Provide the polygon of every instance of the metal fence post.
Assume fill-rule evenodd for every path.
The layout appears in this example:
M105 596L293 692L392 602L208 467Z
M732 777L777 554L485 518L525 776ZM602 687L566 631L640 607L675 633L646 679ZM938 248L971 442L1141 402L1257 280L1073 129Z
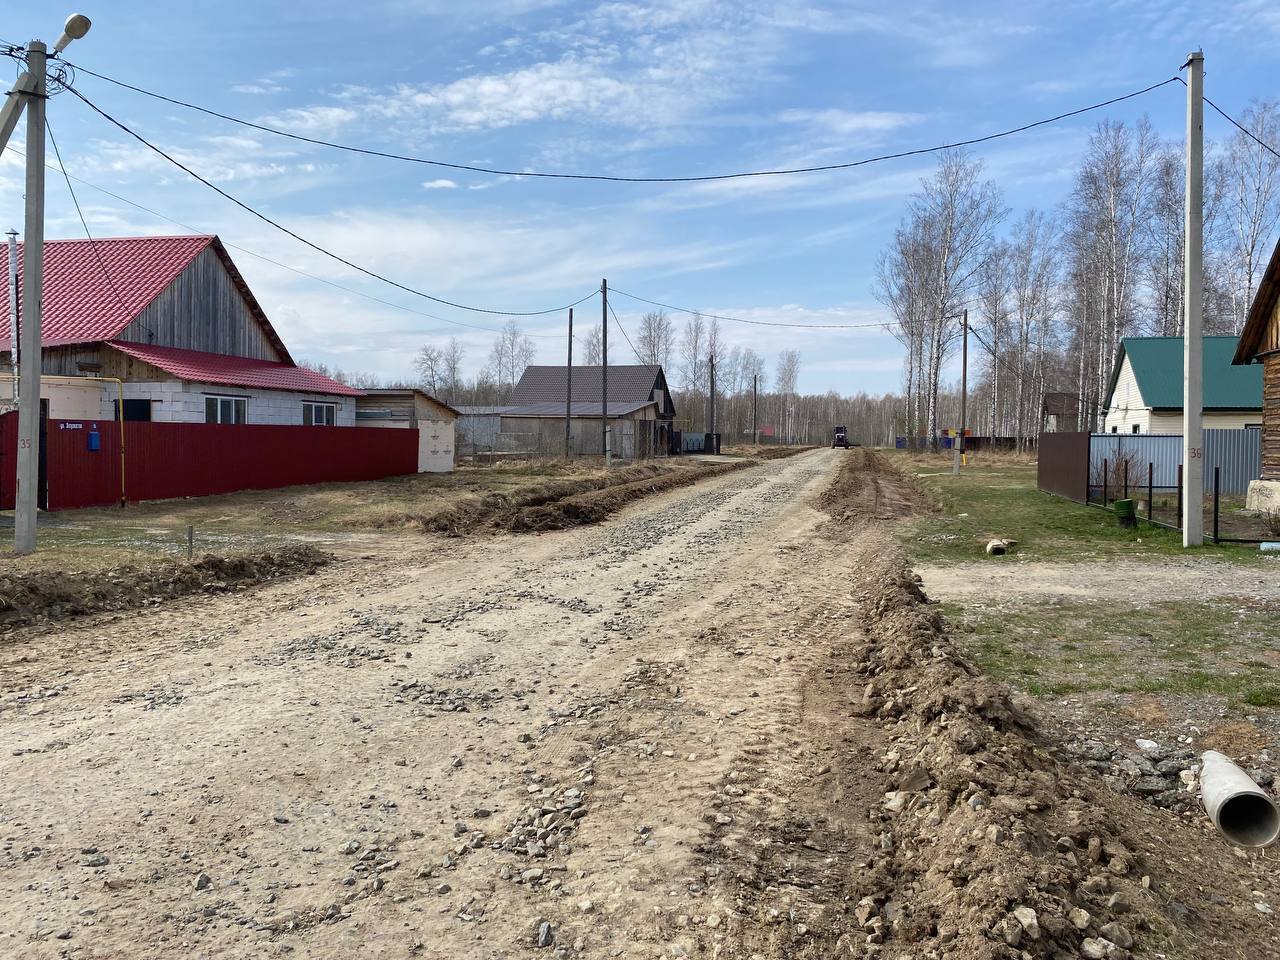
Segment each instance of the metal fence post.
M1148 468L1148 495L1147 499L1148 519L1154 522L1153 478L1153 463L1149 461Z
M1108 503L1108 483L1109 467L1108 458L1103 458L1102 485L1102 504L1105 508Z
M1214 469L1213 488L1213 506L1212 529L1212 538L1215 543L1219 542L1219 499L1220 477L1220 467L1216 465Z
M1123 491L1123 495L1122 499L1128 499L1129 495L1129 462L1127 458L1122 461Z

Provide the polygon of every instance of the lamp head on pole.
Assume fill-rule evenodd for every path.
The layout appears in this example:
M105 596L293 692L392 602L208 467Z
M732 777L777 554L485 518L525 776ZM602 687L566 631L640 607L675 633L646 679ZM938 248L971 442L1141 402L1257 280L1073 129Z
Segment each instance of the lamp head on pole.
M55 55L60 53L74 40L84 38L91 26L91 20L82 14L74 14L66 20L63 32L53 49Z

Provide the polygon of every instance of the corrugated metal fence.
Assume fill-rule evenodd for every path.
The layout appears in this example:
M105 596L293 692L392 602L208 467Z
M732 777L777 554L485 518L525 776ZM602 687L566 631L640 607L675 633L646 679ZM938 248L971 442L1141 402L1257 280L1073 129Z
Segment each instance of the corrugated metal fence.
M1107 463L1108 483L1114 488L1118 470L1127 462L1130 484L1135 488L1146 487L1149 463L1152 471L1152 485L1157 488L1175 488L1178 482L1178 469L1182 462L1182 435L1092 434L1089 446L1089 481L1092 486L1102 486L1104 459ZM1222 494L1245 494L1250 481L1258 479L1261 473L1261 431L1256 429L1235 430L1207 429L1204 433L1204 491L1212 492L1214 467L1220 467L1221 490Z
M369 480L417 472L418 430L409 429L131 422L125 424L125 496L131 501L207 495L317 483ZM48 420L45 449L50 511L117 504L121 496L119 424L113 421ZM13 508L17 429L16 413L0 416L0 508Z

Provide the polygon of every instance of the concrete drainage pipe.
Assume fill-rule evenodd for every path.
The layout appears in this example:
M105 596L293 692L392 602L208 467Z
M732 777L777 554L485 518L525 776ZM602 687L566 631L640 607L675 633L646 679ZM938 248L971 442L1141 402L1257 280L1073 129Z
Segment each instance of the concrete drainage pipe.
M1275 841L1280 834L1280 809L1270 795L1260 788L1248 774L1223 754L1216 751L1207 751L1202 755L1201 788L1203 804L1210 819L1221 833L1231 842L1245 847L1265 847Z

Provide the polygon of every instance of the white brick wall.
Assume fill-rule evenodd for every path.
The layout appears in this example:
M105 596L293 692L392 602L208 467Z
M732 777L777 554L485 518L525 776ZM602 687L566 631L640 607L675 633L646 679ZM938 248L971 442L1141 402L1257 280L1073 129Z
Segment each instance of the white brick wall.
M125 382L124 388L125 399L152 399L152 421L161 422L205 422L205 400L208 395L247 397L246 422L250 424L303 425L303 401L330 402L336 405L335 426L355 426L355 398L327 395L269 390L247 389L173 380L160 382ZM113 417L114 386L111 391L103 391L102 417L107 420Z

